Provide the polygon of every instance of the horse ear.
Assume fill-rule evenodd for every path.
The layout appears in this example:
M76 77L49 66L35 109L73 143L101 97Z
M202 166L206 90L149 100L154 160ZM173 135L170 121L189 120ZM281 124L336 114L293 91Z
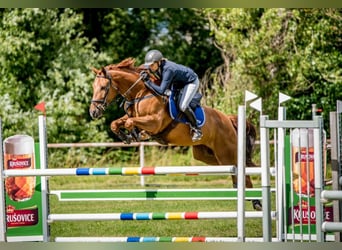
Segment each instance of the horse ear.
M93 67L93 68L90 69L94 72L92 73L99 74L100 70L97 69Z

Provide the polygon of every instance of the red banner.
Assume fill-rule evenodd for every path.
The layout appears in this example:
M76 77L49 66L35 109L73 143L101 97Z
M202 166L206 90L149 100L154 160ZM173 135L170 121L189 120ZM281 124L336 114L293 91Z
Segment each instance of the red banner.
M39 219L38 214L38 209L37 207L30 209L26 209L16 210L14 206L9 205L8 207L7 205L7 227L29 226L35 225L37 224Z

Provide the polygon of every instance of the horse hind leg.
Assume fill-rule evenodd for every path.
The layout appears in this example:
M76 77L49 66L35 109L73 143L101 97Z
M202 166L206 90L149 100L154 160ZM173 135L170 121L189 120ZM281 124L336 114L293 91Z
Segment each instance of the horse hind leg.
M262 209L262 205L260 200L256 199L257 200L251 200L252 204L254 210L261 211ZM253 185L251 179L249 175L246 175L246 187L249 188L253 188Z
M206 146L202 145L197 145L192 147L193 155L194 159L201 161L209 165L220 165L212 150Z
M256 132L255 127L251 123L247 121L246 126L246 166L249 167L256 167L256 166L252 160L252 158L254 147L256 136ZM260 201L261 200L252 200L252 205L255 210L260 211L262 210L262 205ZM248 188L253 188L253 184L249 175L245 175L245 186ZM236 133L236 137L237 135L237 116L232 116L234 117L230 117L232 124L235 129ZM231 179L232 177L233 187L237 189L237 176L232 174ZM223 157L227 157L225 153L221 158L224 159Z
M252 149L247 149L246 156L246 166L249 167L257 167L255 163L252 160ZM252 200L252 203L254 210L261 211L262 209L262 205L260 200ZM246 175L246 187L249 188L253 188L253 184L249 175Z
M203 145L195 145L197 146L193 146L192 151L193 149L193 157L197 160L201 161L209 165L221 165L217 159L213 151L209 148ZM258 211L262 211L262 206L260 200L252 200L253 209ZM249 175L246 175L246 187L249 188L253 188L253 184ZM237 176L235 175L231 175L232 180L234 189L235 188L237 188ZM250 166L257 166L251 161L247 164Z
M209 165L223 165L219 163L213 151L209 148L203 145L196 145L198 146L193 146L193 157L197 160L201 161ZM234 187L236 188L237 186L237 182L236 175L231 175L233 186Z
M203 145L198 145L200 146L193 146L193 155L195 159L203 162L209 165L223 165L219 163L215 155L211 149ZM233 186L235 189L237 186L237 180L236 175L231 175ZM251 183L250 179L249 178L249 183Z
M262 209L262 205L260 201L261 200L248 200L252 202L253 209L257 211L261 211ZM253 188L253 184L249 175L246 175L245 178L245 184L246 188ZM236 188L237 188L237 176L235 175L230 176L232 177L233 187Z

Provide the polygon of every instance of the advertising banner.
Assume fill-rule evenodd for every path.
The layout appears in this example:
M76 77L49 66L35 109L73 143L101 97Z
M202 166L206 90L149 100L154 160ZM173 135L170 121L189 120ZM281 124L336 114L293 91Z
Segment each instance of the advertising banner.
M41 179L40 177L33 177L21 176L19 177L9 177L5 179L6 201L6 220L7 230L6 235L7 241L43 241L42 214ZM4 166L5 170L18 169L40 169L39 144L35 144L33 138L27 135L15 135L5 139L3 143L4 147Z
M304 128L291 130L291 135L286 137L285 168L286 196L286 205L287 231L288 234L316 234L316 218L315 195L314 156L313 133L313 129L305 129ZM326 204L324 208L325 218L326 221L333 221L333 210L331 204Z

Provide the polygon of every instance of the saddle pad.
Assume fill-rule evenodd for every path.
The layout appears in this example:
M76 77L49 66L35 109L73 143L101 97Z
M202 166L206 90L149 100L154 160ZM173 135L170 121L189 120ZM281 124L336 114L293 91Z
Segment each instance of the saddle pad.
M184 115L182 115L178 118L177 118L180 113L180 112L177 107L177 106L173 97L173 95L172 94L169 98L169 111L171 118L180 122L187 124L190 124ZM201 106L197 105L195 110L194 111L196 118L198 126L201 127L204 125L205 121L205 114L204 110Z

